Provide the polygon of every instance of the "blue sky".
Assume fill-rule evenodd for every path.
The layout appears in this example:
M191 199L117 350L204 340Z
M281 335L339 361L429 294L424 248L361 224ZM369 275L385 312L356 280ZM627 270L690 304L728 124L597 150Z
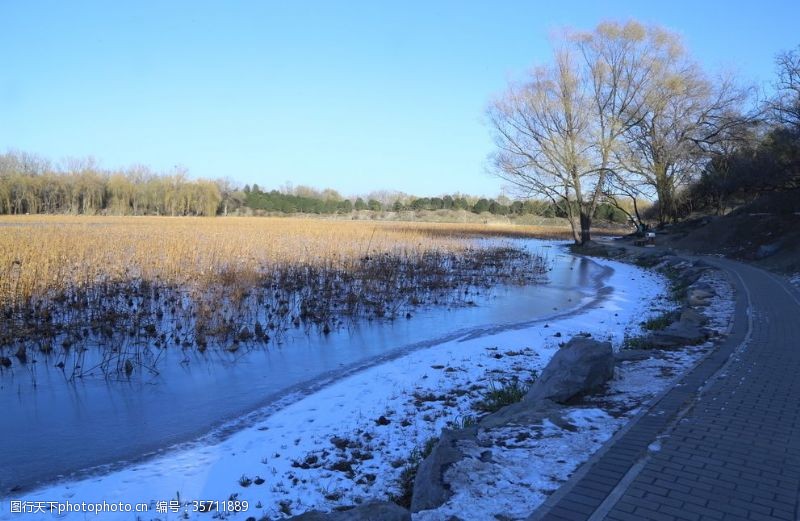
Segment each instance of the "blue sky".
M0 0L0 150L19 149L56 159L91 155L109 169L141 162L161 171L184 165L194 177L226 177L271 188L288 182L334 188L347 195L378 189L395 189L426 196L456 191L493 196L501 191L501 182L487 173L487 157L493 146L482 116L491 97L532 65L549 59L548 35L564 25L588 30L604 19L633 19L662 25L682 34L692 53L710 69L736 69L744 79L763 85L772 80L774 54L800 45L800 3L793 1L728 2L505 1L225 2L108 2Z

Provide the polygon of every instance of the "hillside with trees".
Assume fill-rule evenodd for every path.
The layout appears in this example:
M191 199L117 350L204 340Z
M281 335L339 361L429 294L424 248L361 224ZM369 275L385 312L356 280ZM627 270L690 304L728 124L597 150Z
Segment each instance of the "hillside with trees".
M689 217L694 211L709 211L721 216L742 205L753 203L762 195L785 192L792 192L796 197L774 198L789 201L797 198L800 187L800 46L796 49L780 53L776 59L777 77L774 95L762 104L760 116L737 141L727 148L712 156L697 179L679 202L678 214L682 217ZM772 210L800 211L791 205L782 205Z
M721 254L751 261L766 267L792 274L800 272L800 47L779 54L776 60L777 74L775 93L761 103L758 118L739 139L710 158L691 185L680 194L676 202L676 213L681 222L665 228L662 242L681 248L701 252Z

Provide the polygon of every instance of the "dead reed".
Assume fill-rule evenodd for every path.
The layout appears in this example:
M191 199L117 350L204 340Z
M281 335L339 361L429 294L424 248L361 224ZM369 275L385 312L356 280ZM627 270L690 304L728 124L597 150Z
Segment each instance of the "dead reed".
M105 353L90 366L103 372L131 374L139 368L155 370L159 349L170 347L205 349L213 346L231 351L265 343L289 327L315 327L325 334L347 319L382 319L403 316L419 305L468 303L471 291L497 284L530 282L543 273L543 261L502 244L477 245L474 236L552 236L563 232L514 226L375 222L349 222L291 218L190 218L33 216L0 218L0 354L25 365L28 350L60 357L61 368L73 367L72 376L86 374L85 352L93 346Z

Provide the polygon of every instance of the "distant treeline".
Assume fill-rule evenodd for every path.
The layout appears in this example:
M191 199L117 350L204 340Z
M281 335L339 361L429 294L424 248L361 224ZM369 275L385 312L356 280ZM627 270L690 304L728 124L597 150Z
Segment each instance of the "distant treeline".
M218 183L205 180L189 180L183 172L179 171L166 175L158 175L143 167L136 167L123 171L104 171L93 165L92 161L73 161L68 167L58 170L51 168L49 162L34 155L16 152L0 155L0 214L35 214L39 213L70 214L164 215L180 216L189 215L201 216L216 215L223 200Z
M453 210L509 216L532 215L547 217L564 217L563 211L556 205L540 200L513 201L506 197L485 198L456 194L437 197L418 197L398 192L380 192L362 197L345 198L332 189L319 190L303 186L264 191L258 185L238 187L229 180L192 180L181 169L161 175L141 166L122 170L102 170L90 160L72 161L66 166L53 168L49 161L35 155L19 152L10 152L0 155L0 214L79 214L200 216L267 213L346 214L356 211L391 212ZM597 209L597 217L612 220L625 221L625 215L607 204Z
M267 192L261 190L257 184L252 187L245 186L244 191L246 195L245 203L247 207L268 212L328 214L367 210L382 211L463 210L479 214L486 212L496 215L518 215L531 214L549 217L557 217L559 212L555 206L546 202L533 200L523 201L511 201L506 198L501 200L471 197L460 195L445 195L441 197L416 197L403 194L382 197L383 201L373 198L363 198L359 197L354 200L343 198L330 189L316 194L310 188L299 187L300 194L290 192L274 190Z

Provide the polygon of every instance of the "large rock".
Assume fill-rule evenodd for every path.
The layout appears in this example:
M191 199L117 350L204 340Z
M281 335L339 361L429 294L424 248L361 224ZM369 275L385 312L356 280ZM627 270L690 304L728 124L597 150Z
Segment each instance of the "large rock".
M711 298L715 296L715 292L709 285L703 284L694 284L687 289L686 301L689 306L696 307L709 305Z
M681 311L680 317L678 322L687 325L691 325L699 327L704 326L708 322L708 318L704 315L689 307L684 307Z
M455 430L443 429L439 441L428 456L420 463L415 477L411 508L411 512L415 513L424 510L437 508L446 502L453 494L445 480L444 475L448 468L465 458L465 454L458 447L459 442L465 440L475 441L477 434L477 427Z
M297 516L290 518L290 520L301 521L411 521L411 515L409 511L393 503L387 502L375 502L359 506L349 510L326 513L317 511L313 511Z
M702 327L707 321L706 317L690 308L684 308L681 313L679 320L671 324L663 330L651 333L647 338L648 343L654 348L668 349L700 344L709 338L709 332Z
M607 342L602 342L583 336L578 336L572 338L567 344L557 351L543 371L541 375L525 396L524 401L528 403L547 399L560 403L564 403L575 397L595 391L602 387L605 383L613 377L614 359L611 343Z
M689 268L685 268L681 270L677 277L680 284L686 286L694 284L697 282L706 270L705 268L697 268L691 267Z
M685 327L671 326L661 331L655 332L647 337L647 342L651 348L660 349L672 349L701 344L709 338L708 334L700 328L692 327Z
M553 423L559 423L553 418L559 418L563 408L561 405L547 399L536 401L530 401L526 400L506 406L495 412L480 419L478 423L479 428L486 429L511 425L528 425L541 424L542 420L546 418Z

